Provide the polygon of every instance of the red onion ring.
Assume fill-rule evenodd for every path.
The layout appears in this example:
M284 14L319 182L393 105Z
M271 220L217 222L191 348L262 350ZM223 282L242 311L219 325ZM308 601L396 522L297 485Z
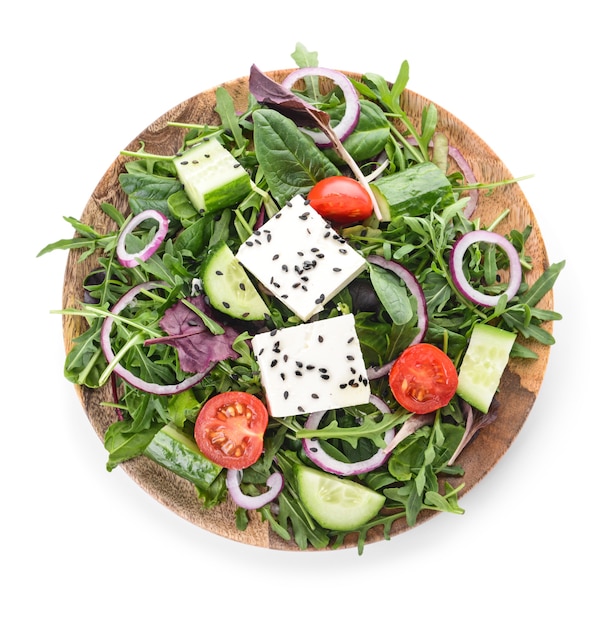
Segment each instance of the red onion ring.
M274 472L267 479L266 484L270 490L257 496L249 496L243 493L240 488L242 477L242 470L237 470L227 469L226 484L230 495L235 504L240 507L247 510L254 510L260 508L274 500L279 494L284 486L284 477L278 472Z
M452 278L461 294L473 303L483 306L496 306L502 296L506 295L509 300L516 295L520 287L522 278L522 270L519 255L513 245L503 236L497 233L485 230L473 230L459 237L451 250L449 263ZM489 243L499 246L507 255L509 262L509 278L508 285L505 291L498 295L485 295L470 285L463 270L463 259L470 246L478 243Z
M309 67L296 70L289 74L281 83L286 89L290 89L298 80L307 76L323 76L330 79L340 88L344 95L346 107L344 115L340 121L333 129L340 141L344 141L357 125L361 110L358 93L348 77L338 71L330 69L317 67ZM309 135L320 148L327 148L332 146L332 144L327 136L321 131L314 131L302 128L303 132Z
M168 231L169 225L169 221L167 217L158 211L150 209L137 214L126 226L120 233L117 243L117 258L120 264L127 268L135 267L141 262L148 260L157 250L163 241ZM128 253L126 249L126 238L137 226L147 219L154 219L159 225L157 232L151 242L144 247L141 251L134 253Z
M304 453L313 463L325 471L342 476L351 476L371 471L379 467L387 460L388 454L382 449L378 450L374 455L367 459L352 463L343 462L333 458L319 446L315 440L304 438L302 442ZM326 411L317 411L308 417L304 425L304 429L317 429ZM382 400L374 395L370 395L370 402L383 413L389 413L390 409ZM392 428L385 432L384 437L385 443L388 447L396 431Z
M409 345L413 345L421 342L426 334L428 326L428 316L426 300L423 290L421 286L414 275L402 265L394 261L387 260L379 255L369 255L366 260L369 262L391 271L397 275L406 285L408 289L416 299L417 303L417 327L419 331L412 341Z
M201 372L189 377L177 384L163 385L148 382L138 377L118 363L114 367L114 373L136 388L154 395L172 395L188 389L204 378L207 372ZM118 314L142 291L167 286L163 281L147 281L132 288L121 297L109 311L113 314ZM101 347L107 361L111 363L115 358L111 343L110 336L114 320L109 316L102 322L100 337Z

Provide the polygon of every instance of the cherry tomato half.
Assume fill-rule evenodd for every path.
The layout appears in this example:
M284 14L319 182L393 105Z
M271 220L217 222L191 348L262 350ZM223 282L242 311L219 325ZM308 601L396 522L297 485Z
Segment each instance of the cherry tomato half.
M450 358L441 350L432 344L420 343L409 347L399 356L393 365L389 374L389 382L392 393L398 402L409 411L418 414L430 413L448 404L457 390L458 378L456 369Z
M268 423L268 413L264 404L257 397L245 392L232 391L219 394L208 400L202 407L196 420L194 434L196 442L201 452L210 460L223 467L231 469L243 469L255 463L261 455L263 448L263 436Z
M367 190L355 179L343 176L332 176L317 182L308 194L310 205L324 218L337 225L346 225L364 221L373 213L373 204Z

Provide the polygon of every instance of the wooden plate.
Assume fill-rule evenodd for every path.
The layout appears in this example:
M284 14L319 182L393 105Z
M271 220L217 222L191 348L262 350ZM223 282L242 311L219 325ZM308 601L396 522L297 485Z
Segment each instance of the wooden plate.
M499 394L501 406L498 419L481 431L479 435L466 449L459 459L466 473L461 479L449 482L465 482L464 494L476 485L495 465L511 445L528 416L541 385L549 356L549 347L530 345L539 355L539 359L512 363L503 376ZM297 545L282 540L261 521L257 513L251 515L251 523L245 532L238 531L235 526L233 505L229 502L212 510L204 510L199 504L191 484L145 458L139 458L123 464L123 468L138 485L165 506L183 518L205 530L235 541L270 549L297 550ZM219 120L214 110L216 88L203 92L174 107L151 124L127 146L127 150L137 150L143 140L149 153L174 154L181 146L184 130L166 125L169 121L218 124ZM506 232L513 228L521 230L527 224L533 224L533 233L529 239L527 252L533 259L532 281L548 266L546 249L532 210L518 185L501 186L492 194L481 193L477 215L487 224L505 208L511 208L510 217L502 223ZM492 150L475 134L453 115L438 106L440 130L446 133L450 144L460 149L471 165L478 180L484 182L513 178L511 174ZM114 226L100 208L100 203L110 203L127 214L129 204L118 183L126 158L120 155L105 173L86 204L81 219L103 233ZM102 441L107 428L115 419L114 410L100 406L100 401L111 401L110 389L93 390L77 387L76 392L93 427ZM63 298L63 307L78 307L82 294L83 280L96 262L92 259L78 264L79 251L71 251L66 265ZM247 109L248 78L244 77L221 84L233 97L238 111ZM417 125L423 108L430 101L407 89L403 95L403 107ZM79 316L64 316L63 323L65 349L69 351L72 341L85 330L85 321ZM402 520L392 527L392 536L410 530ZM383 539L381 528L375 528L368 537L369 544ZM292 70L279 70L269 73L271 78L279 82ZM553 309L553 296L551 291L539 306ZM422 524L435 513L423 511L416 524ZM355 547L357 538L349 536L343 547ZM358 78L357 74L346 72L350 76Z

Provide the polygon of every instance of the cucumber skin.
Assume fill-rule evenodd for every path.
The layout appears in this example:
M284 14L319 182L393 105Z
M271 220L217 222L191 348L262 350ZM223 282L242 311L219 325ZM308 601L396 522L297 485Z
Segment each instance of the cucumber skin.
M509 359L510 352L517 336L508 331L481 322L473 327L470 341L458 374L458 380L457 395L474 407L484 413L488 412L494 396L497 391L500 381ZM487 361L486 365L479 363L478 352L495 350L494 359ZM480 376L480 381L474 380ZM483 377L488 379L482 382Z
M400 215L406 214L411 216L428 215L434 206L443 207L449 205L454 201L453 190L445 175L438 166L430 162L416 164L406 169L383 177L369 184L377 199L384 221L390 221Z
M209 460L202 454L194 441L172 424L168 424L159 431L144 451L145 456L174 473L190 481L197 487L204 490L208 489L223 469Z

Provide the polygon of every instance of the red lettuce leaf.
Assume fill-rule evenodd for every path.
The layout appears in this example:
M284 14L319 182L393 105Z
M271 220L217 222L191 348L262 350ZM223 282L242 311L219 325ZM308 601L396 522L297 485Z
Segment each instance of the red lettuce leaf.
M240 356L231 346L238 335L237 331L229 326L223 325L225 332L221 334L213 334L206 326L199 315L182 302L178 302L165 312L160 322L160 326L167 336L147 340L144 344L163 343L175 347L178 353L180 366L183 371L190 373L208 372L217 362ZM200 295L186 299L208 317L214 320L212 308L205 303L204 296Z
M331 130L330 123L330 117L327 113L312 106L289 90L271 79L260 70L256 65L251 65L249 81L249 90L258 102L278 111L295 122L298 126L319 127L325 131Z

